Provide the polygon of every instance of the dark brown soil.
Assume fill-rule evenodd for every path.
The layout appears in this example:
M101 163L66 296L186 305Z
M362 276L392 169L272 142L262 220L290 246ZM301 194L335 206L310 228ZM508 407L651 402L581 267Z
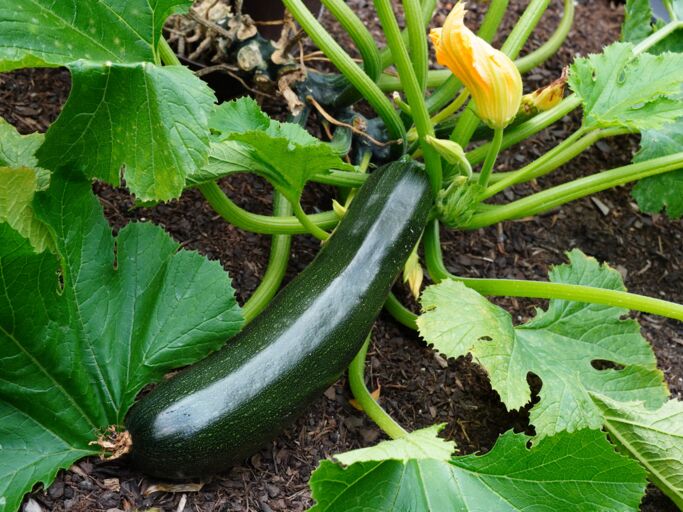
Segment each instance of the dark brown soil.
M306 482L320 459L332 454L373 443L382 438L379 430L349 404L349 392L343 378L322 396L295 425L242 465L207 482L199 492L145 493L155 483L121 465L86 459L60 475L50 489L37 488L30 496L46 510L131 510L157 507L163 510L226 511L303 511L312 504ZM576 247L617 267L625 276L628 288L635 292L683 302L683 224L639 213L625 187L598 195L597 199L610 210L604 214L591 199L581 200L534 220L514 222L469 233L443 232L443 243L447 266L459 275L545 279L550 266L564 261L563 252ZM381 403L410 430L438 422L447 422L446 435L455 439L462 453L490 450L499 434L511 428L522 431L528 427L525 413L508 413L490 387L484 372L466 358L445 362L426 349L416 335L384 315L377 321L367 370L371 387L382 385ZM127 192L96 184L96 190L114 227L119 228L133 219L150 220L163 226L182 244L220 261L230 273L242 302L256 287L267 263L269 238L243 232L222 221L196 191L187 191L180 200L149 209L135 208ZM24 132L44 129L53 121L69 91L68 72L39 70L0 75L0 114ZM557 57L529 75L526 84L530 89L553 80L574 55L597 51L618 37L623 8L604 0L579 2L574 30ZM638 315L645 336L652 342L674 397L683 396L683 325L648 315ZM552 183L628 162L635 146L632 138L600 143L548 179ZM545 152L578 126L573 116L502 156L499 170L514 169ZM239 204L255 212L269 213L270 190L262 181L249 176L237 176L222 183L226 190ZM287 278L291 278L311 261L319 246L311 237L296 237ZM561 1L555 0L526 50L540 45L554 29L561 11ZM308 188L304 200L308 211L329 208L330 190L315 186ZM500 299L518 320L524 321L542 301ZM651 511L677 510L657 489L650 489L641 510ZM377 31L370 1L350 0L355 10ZM527 2L513 0L506 31ZM485 7L471 1L472 19L480 18ZM437 16L437 25L453 3L444 1ZM526 193L537 184L517 188L507 199Z

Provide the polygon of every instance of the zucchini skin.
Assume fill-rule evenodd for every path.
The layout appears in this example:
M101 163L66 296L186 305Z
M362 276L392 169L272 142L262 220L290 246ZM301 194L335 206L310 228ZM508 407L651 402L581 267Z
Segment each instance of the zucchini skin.
M425 226L433 200L428 178L420 166L410 161L402 160L377 169L359 190L346 215L313 262L276 296L268 307L223 348L164 382L133 406L126 419L126 427L132 438L131 460L138 469L152 476L169 479L200 477L224 470L248 457L272 440L341 375L361 347L384 303L392 285Z

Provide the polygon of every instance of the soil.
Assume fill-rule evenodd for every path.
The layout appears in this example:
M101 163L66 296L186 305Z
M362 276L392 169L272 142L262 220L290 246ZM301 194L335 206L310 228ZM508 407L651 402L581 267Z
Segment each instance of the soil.
M79 462L69 470L61 472L49 490L38 486L28 498L46 510L93 511L150 509L208 511L301 511L313 504L306 482L320 459L342 451L368 445L382 439L382 434L367 418L349 405L350 393L343 377L320 398L292 427L245 463L204 483L200 491L152 492L155 482L119 463L103 463L93 458ZM545 279L550 266L565 262L564 251L577 248L620 269L630 291L683 302L683 223L640 213L625 187L572 203L543 216L467 233L443 231L445 260L451 271L464 276ZM461 453L487 452L501 433L511 428L521 432L529 429L526 411L508 413L489 384L485 373L468 358L445 361L424 346L415 333L399 326L384 313L376 323L367 371L370 388L381 386L381 404L407 428L413 429L439 422L447 422L446 435L456 440ZM269 238L241 231L222 221L195 190L188 190L179 200L152 208L136 208L127 191L98 184L94 187L115 230L133 220L150 220L166 228L183 246L220 261L231 274L240 302L249 297L258 284L268 258ZM69 75L65 70L26 70L0 75L0 114L24 132L43 131L55 119L69 92ZM575 55L600 51L603 46L618 38L624 7L602 0L579 2L574 27L560 53L525 79L529 90L553 80ZM643 333L652 343L674 398L683 396L683 325L669 320L639 313ZM629 162L637 141L629 137L600 143L547 179L551 183ZM557 125L501 156L499 170L513 169L547 151L579 126L577 116L569 116ZM242 206L258 213L270 213L270 188L253 176L236 176L222 182L223 189ZM295 237L287 278L294 276L310 262L320 246L311 237ZM561 0L555 0L524 51L539 46L554 29L561 13ZM309 211L328 209L331 190L321 186L310 186L304 196L304 207ZM545 301L498 299L520 323ZM677 507L651 486L642 506L642 511L674 511ZM377 22L368 0L349 0L356 12L378 33ZM504 34L527 2L513 0ZM545 183L516 187L505 199L514 199ZM486 7L471 1L471 20L480 19ZM443 1L434 22L439 25L453 3ZM344 44L351 46L327 16L325 22ZM405 291L397 285L398 293L405 299Z

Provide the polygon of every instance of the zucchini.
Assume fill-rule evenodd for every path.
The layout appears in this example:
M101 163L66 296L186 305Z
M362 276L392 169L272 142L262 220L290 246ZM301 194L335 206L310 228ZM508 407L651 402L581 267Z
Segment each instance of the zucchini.
M134 405L125 422L132 439L131 460L136 467L152 476L176 479L203 476L223 470L251 455L275 437L327 388L337 380L359 350L383 304L395 279L425 226L433 200L427 176L413 161L402 160L376 170L359 190L346 215L313 262L279 293L262 313L222 349L163 383Z

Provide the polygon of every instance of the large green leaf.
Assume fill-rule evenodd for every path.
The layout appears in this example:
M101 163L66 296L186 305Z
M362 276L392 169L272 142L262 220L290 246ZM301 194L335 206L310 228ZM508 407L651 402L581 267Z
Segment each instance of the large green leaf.
M666 53L658 56L646 53L634 58L633 53L633 45L629 43L615 43L606 48L603 53L577 59L570 68L569 83L573 91L581 97L584 109L584 127L591 128L618 126L638 131L660 127L675 120L683 115L683 54Z
M149 224L129 224L114 238L87 180L59 173L53 176L49 190L35 195L34 210L52 233L59 259L49 253L35 254L26 240L7 224L0 224L0 494L7 510L17 509L23 494L39 481L49 485L57 470L96 450L90 444L107 426L121 424L138 391L146 384L160 379L167 370L194 362L220 346L241 327L241 317L229 279L218 262L210 262L196 253L184 251L159 227Z
M638 182L632 190L632 194L642 211L649 213L658 213L666 209L667 215L674 220L683 216L683 169L674 171L646 178ZM634 158L634 163L678 153L683 151L683 118L679 118L675 123L669 124L657 130L647 130L643 132L641 139L641 149Z
M0 0L0 72L20 68L68 65L81 58L94 61L122 63L127 62L155 61L157 45L166 17L173 13L186 11L192 3L191 0L91 0L66 1L42 0Z
M208 117L214 101L213 93L186 68L178 66L160 67L146 63L111 65L80 61L71 66L74 82L71 94L59 118L48 130L45 142L37 153L42 165L52 169L68 164L80 169L88 176L99 178L116 185L120 183L121 167L126 166L125 176L128 187L141 200L167 200L179 195L185 184L186 177L205 164L209 139L208 130Z
M638 402L621 403L596 394L593 398L604 414L606 429L612 438L626 452L636 459L647 469L650 479L683 510L683 403L672 399L656 411L648 409Z
M426 289L421 300L424 312L417 320L421 336L437 350L453 358L470 353L488 372L492 385L508 409L516 409L528 403L531 397L527 379L527 373L536 374L542 381L540 400L530 411L530 419L539 437L586 428L601 429L603 416L591 399L590 392L600 393L620 401L642 400L651 406L658 406L666 400L668 394L651 347L642 337L636 321L622 318L628 311L615 307L558 300L551 300L547 311L538 310L535 319L514 328L510 315L460 283L449 280ZM624 290L620 274L575 250L569 253L570 264L555 267L550 274L550 281ZM597 369L592 365L606 361L616 364L617 368Z
M119 186L123 169L128 187L142 201L167 200L179 196L185 185L186 177L207 164L209 134L208 121L215 98L209 87L185 67L160 68L157 47L164 21L169 14L187 9L192 3L188 0L87 0L71 1L29 0L20 2L0 0L0 71L29 66L68 66L72 75L72 89L67 103L57 122L48 129L45 143L38 153L41 165L53 170L61 166L68 166L88 175Z
M261 175L291 201L298 202L304 186L313 176L326 173L331 169L354 169L349 165L342 161L336 149L331 145L315 138L299 125L292 123L282 123L268 118L253 99L246 97L217 106L210 121L210 126L215 135L210 152L209 163L189 179L193 183L200 183L217 179L235 172L253 172Z
M453 458L450 462L435 459L387 460L383 455L377 462L370 456L367 462L357 462L346 468L329 461L323 461L311 477L310 484L316 504L310 512L433 512L456 511L468 512L559 511L565 512L608 511L635 511L642 497L645 483L644 472L636 463L616 453L601 432L584 430L571 434L565 433L545 439L530 450L526 447L529 437L508 432L499 439L491 452L482 456L471 455ZM395 441L387 441L381 453L390 452Z

